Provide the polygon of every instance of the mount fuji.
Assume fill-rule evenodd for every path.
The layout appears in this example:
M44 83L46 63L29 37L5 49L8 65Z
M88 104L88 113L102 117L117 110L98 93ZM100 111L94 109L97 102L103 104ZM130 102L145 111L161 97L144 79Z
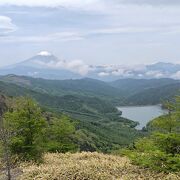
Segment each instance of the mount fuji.
M59 60L58 58L47 51L42 51L35 56L31 58L26 60L19 63L4 67L5 68L0 68L0 74L3 75L11 74L28 76L44 78L49 79L64 79L79 78L81 77L79 74L72 72L65 68L66 61L64 60Z

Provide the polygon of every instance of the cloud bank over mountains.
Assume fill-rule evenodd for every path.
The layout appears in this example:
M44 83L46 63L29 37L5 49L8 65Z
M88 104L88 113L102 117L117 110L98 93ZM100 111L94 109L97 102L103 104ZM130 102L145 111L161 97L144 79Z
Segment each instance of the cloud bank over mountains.
M43 67L43 68L47 68L59 70L64 69L64 70L68 70L83 76L87 75L92 69L89 65L85 64L82 60L64 61L66 60L51 60L51 58L52 54L47 51L43 51L37 54L38 56L34 58L38 60L34 60L33 63L37 64ZM43 59L39 60L38 57L41 56L49 57L49 61L45 62L44 63Z
M63 73L66 72L66 77L68 73L68 78L76 78L87 77L104 80L114 80L122 78L135 78L140 79L145 78L149 79L154 78L167 78L180 79L180 64L165 63L161 62L147 65L135 65L131 66L123 65L106 65L96 66L87 64L81 60L74 60L68 61L58 58L51 53L47 51L41 51L35 56L29 59L19 63L0 69L0 74L4 74L3 75L15 72L19 74L16 75L29 75L44 78L44 75L50 78L59 79L63 79L64 77ZM57 73L54 77L50 77L53 72ZM44 74L40 74L43 72Z

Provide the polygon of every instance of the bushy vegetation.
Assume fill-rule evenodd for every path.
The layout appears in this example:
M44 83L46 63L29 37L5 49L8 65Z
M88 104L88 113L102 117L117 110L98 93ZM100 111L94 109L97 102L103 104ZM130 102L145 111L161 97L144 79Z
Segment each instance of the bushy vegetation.
M169 115L164 115L160 117L153 120L148 126L149 131L151 131L151 135L142 139L138 140L131 149L127 149L122 151L122 153L128 156L135 164L154 169L154 170L168 172L178 172L180 169L180 96L179 96L177 97L176 98L176 102L171 103L167 103L166 106L169 111Z
M121 180L129 180L133 179L152 180L156 179L163 180L169 179L176 180L180 179L180 175L171 174L159 173L154 172L147 169L140 168L136 166L131 165L129 159L117 156L100 154L101 153L90 153L85 152L81 153L69 154L71 153L63 154L46 154L44 158L44 163L39 166L35 164L30 163L22 164L21 166L23 170L23 174L18 178L21 180L29 180L34 179L51 180L58 179L63 180L72 179L81 180L85 179L90 180L114 180L112 179Z

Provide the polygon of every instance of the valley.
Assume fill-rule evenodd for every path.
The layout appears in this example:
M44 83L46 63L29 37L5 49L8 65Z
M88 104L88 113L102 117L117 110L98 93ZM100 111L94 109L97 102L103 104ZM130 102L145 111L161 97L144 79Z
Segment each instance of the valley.
M180 84L178 80L168 79L137 80L133 79L120 80L117 82L106 82L88 78L73 80L51 80L14 75L0 76L0 93L10 97L26 96L34 98L47 111L51 111L59 114L66 114L78 122L78 129L77 131L80 136L85 136L88 140L81 142L81 150L91 151L100 150L103 152L108 152L116 149L119 147L123 147L133 142L137 138L143 136L144 132L141 132L137 122L139 117L135 118L131 116L121 116L121 112L116 108L117 106L138 105L154 105L159 104L166 100L173 98L178 92L180 88ZM144 110L138 112L144 118ZM158 94L160 92L155 89L161 89L159 96ZM145 98L140 98L140 94L143 97L143 93ZM142 101L137 102L136 98ZM151 91L152 87L154 87L154 91ZM146 96L146 91L148 91L148 96ZM163 90L166 95L165 97L163 94ZM172 87L169 89L164 87ZM157 117L156 113L153 117ZM163 98L160 97L162 93ZM148 118L146 119L150 120L152 119ZM160 115L157 111L158 116Z

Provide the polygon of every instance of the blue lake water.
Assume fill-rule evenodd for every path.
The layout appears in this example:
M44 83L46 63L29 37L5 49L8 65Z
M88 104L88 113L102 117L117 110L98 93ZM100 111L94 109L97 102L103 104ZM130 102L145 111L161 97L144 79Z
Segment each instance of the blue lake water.
M155 118L167 113L167 111L161 108L161 105L154 105L152 106L126 106L118 107L119 110L122 111L122 117L138 122L139 122L139 125L135 128L137 129L141 129L146 126L147 123Z

